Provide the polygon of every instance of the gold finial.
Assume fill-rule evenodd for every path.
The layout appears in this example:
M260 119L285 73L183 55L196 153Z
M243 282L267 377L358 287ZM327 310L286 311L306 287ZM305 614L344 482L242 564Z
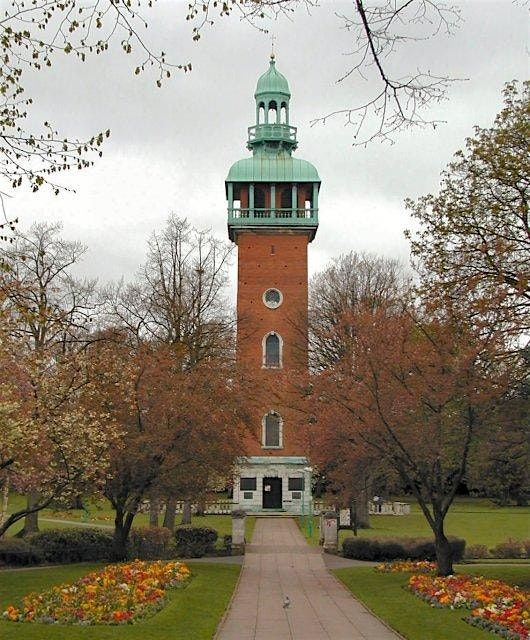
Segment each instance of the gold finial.
M273 33L271 36L271 53L270 57L271 61L274 61L275 59L274 45L276 37Z

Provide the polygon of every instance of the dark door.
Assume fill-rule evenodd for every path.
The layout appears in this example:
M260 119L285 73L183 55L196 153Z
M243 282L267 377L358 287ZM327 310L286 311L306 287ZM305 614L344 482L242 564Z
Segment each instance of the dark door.
M272 478L263 478L263 509L280 509L282 506L282 479L274 477Z

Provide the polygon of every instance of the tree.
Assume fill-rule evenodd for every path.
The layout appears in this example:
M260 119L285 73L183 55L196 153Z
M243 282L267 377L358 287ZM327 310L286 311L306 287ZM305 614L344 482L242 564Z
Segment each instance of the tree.
M316 370L324 369L332 366L343 358L348 352L353 330L345 321L349 313L361 310L374 311L382 307L401 308L408 293L408 284L403 267L398 260L364 253L360 254L352 251L335 259L311 280L309 290L309 325L310 367Z
M330 117L343 116L346 124L354 127L354 145L364 145L375 140L392 142L397 132L412 128L436 127L443 121L425 119L424 114L429 107L444 100L449 86L455 79L445 75L437 75L428 70L421 70L419 63L411 65L415 70L402 74L393 70L390 58L402 45L429 39L441 33L452 34L458 27L461 20L460 11L456 6L435 0L384 0L378 3L367 0L355 0L350 14L340 15L344 28L353 33L352 64L339 80L343 81L352 76L357 76L364 81L372 79L374 88L366 100L334 112L314 121L325 123Z
M412 312L396 314L380 309L373 313L362 312L346 321L355 327L355 336L349 356L327 371L322 372L314 382L316 426L329 432L337 423L342 426L343 434L338 450L343 451L352 445L365 447L396 472L403 483L411 489L434 535L439 574L447 575L452 572L451 550L445 531L445 518L467 469L472 444L491 412L500 402L518 368L506 366L497 356L505 349L502 333L484 338L467 327L454 322L449 316L442 320Z
M106 339L90 347L100 353L95 362L106 369L98 395L101 408L108 411L119 425L122 435L111 452L111 464L104 492L115 510L114 554L116 558L124 558L130 528L143 501L150 497L177 491L194 483L196 491L204 490L212 472L229 474L235 454L239 451L240 418L238 385L232 383L230 371L224 363L211 359L192 369L181 369L177 353L167 345L142 344L134 346L123 332L109 332ZM111 370L111 378L106 377Z
M315 371L324 371L334 367L350 354L355 335L355 326L347 321L360 312L375 312L380 308L400 310L409 294L409 285L402 266L398 260L371 255L351 252L334 260L321 272L315 275L310 283L309 306L309 326L310 366ZM326 431L326 436L312 443L310 455L335 492L339 492L345 505L354 503L358 524L362 527L369 527L368 502L378 470L378 462L365 447L352 445L342 449L337 443L338 438L343 444L342 431L343 425L335 424L333 431Z
M530 238L529 215L530 161L528 151L528 135L530 128L530 83L526 82L522 87L511 81L504 88L504 106L491 129L475 128L475 136L466 140L466 150L458 152L443 174L440 192L436 195L428 195L406 203L413 217L420 225L418 230L409 234L413 256L422 279L423 291L433 299L460 309L472 321L480 320L488 325L501 324L518 334L530 329Z
M219 242L209 232L197 230L184 219L171 215L163 229L158 233L153 233L148 244L147 258L134 282L111 287L106 293L108 315L111 323L125 328L139 344L147 343L170 347L182 371L190 370L210 358L224 359L233 357L234 343L233 320L230 316L224 296L224 290L227 283L227 268L232 250L231 246ZM165 498L166 506L165 525L175 521L175 493L171 492ZM158 509L158 499L153 499L153 508Z
M106 412L93 409L95 388L87 374L86 354L78 353L62 357L53 362L48 361L46 369L33 351L25 354L18 349L10 353L7 349L3 352L0 380L0 422L3 462L2 485L8 484L18 492L30 494L31 498L25 507L8 515L0 525L0 536L19 520L35 515L55 500L73 498L81 493L91 495L101 489L107 474L110 444L117 434L116 426Z
M528 428L530 421L530 350L528 347L521 352L523 367L526 366L526 376L513 388L509 389L503 400L492 414L476 442L470 458L470 466L466 481L469 488L495 499L499 504L504 505L514 502L518 506L526 506L530 497L530 442Z
M192 67L190 62L171 63L163 51L154 52L142 34L148 22L142 13L154 6L150 0L140 1L133 6L132 2L105 0L96 4L78 3L74 0L37 0L29 6L18 0L12 0L1 19L2 38L0 44L2 71L0 86L4 106L0 120L1 174L12 188L28 182L33 191L48 183L57 194L61 187L57 174L63 171L90 166L94 154L101 155L101 145L110 132L98 132L86 139L71 138L60 133L57 127L44 115L42 127L26 126L26 119L39 104L38 96L26 96L24 79L28 73L51 67L59 55L66 55L84 62L90 54L104 55L115 41L127 55L134 54L133 68L136 76L148 69L154 70L156 85L160 87L176 68L187 73ZM369 76L376 80L374 94L366 101L338 111L320 120L342 113L348 123L355 125L354 139L358 145L377 138L388 139L402 128L437 124L424 118L423 110L444 97L450 78L415 69L412 73L398 75L391 70L388 60L393 51L405 43L429 38L441 32L451 32L461 19L456 8L436 0L387 0L381 3L355 0L351 15L342 16L345 28L354 34L353 64L342 79L357 74L364 79ZM311 0L238 0L192 0L181 15L192 24L190 37L198 41L204 28L213 24L217 16L224 17L236 12L240 18L260 28L260 18L284 13L288 16L299 6L309 8L317 4ZM364 133L371 116L376 124Z
M142 266L135 282L111 288L107 293L108 316L112 322L127 328L139 340L171 345L174 350L180 354L183 367L192 367L213 354L229 353L233 345L233 322L228 312L224 292L227 281L227 269L232 247L216 240L209 232L197 230L184 219L172 215L168 218L165 228L159 233L153 233L149 241L146 263Z
M63 240L60 236L61 225L38 224L32 226L27 233L16 231L13 243L5 247L1 253L3 268L0 274L0 289L5 321L4 340L19 367L22 378L29 386L24 398L24 405L29 412L28 419L41 423L54 410L46 397L54 388L63 390L58 394L76 395L78 387L88 380L82 377L82 369L76 370L76 355L80 353L89 337L89 331L95 311L94 282L77 280L72 273L72 268L82 257L86 249L80 243ZM29 494L28 499L28 511L24 532L37 530L37 511L33 506L41 504L37 495ZM6 374L5 383L9 382L12 372ZM75 398L63 398L67 404ZM18 379L15 384L23 384Z

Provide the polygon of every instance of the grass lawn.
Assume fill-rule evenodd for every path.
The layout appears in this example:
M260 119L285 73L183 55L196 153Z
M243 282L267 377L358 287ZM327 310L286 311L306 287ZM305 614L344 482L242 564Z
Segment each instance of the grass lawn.
M530 538L530 507L499 507L486 499L458 498L453 504L446 518L446 534L464 538L468 544L483 544L490 548L510 537L521 540ZM371 529L359 530L359 537L432 537L432 533L421 511L415 503L411 503L411 514L406 516L379 515L370 517ZM311 543L318 544L318 518L315 518ZM354 535L350 530L340 530L339 535L340 543L345 538ZM302 528L307 538L306 527Z
M469 625L461 619L466 615L466 610L435 609L404 589L410 574L378 574L370 567L354 567L335 570L334 573L357 598L386 623L409 640L491 640L497 636ZM523 587L530 586L528 566L459 565L456 570L461 573L477 574L500 579Z
M197 563L190 566L194 576L187 588L170 591L169 603L154 616L136 625L112 626L101 625L88 627L57 625L45 625L33 623L17 623L0 620L0 639L8 640L169 640L211 640L232 593L240 571L240 565L225 564L219 565ZM78 564L61 567L0 572L0 612L9 604L15 604L28 592L44 590L55 584L74 581L90 571L104 565Z
M50 509L43 509L39 515L39 526L40 530L90 525L113 529L114 512L107 501L88 502L88 513L79 509L63 510L59 511ZM207 515L203 516L193 515L192 520L192 525L210 527L218 531L218 546L222 547L222 539L224 535L231 535L232 531L231 515ZM26 497L15 494L10 494L8 511L11 513L25 507ZM246 518L245 537L249 541L252 535L255 523L255 518L251 516ZM149 522L148 514L140 513L135 516L133 526L147 526ZM6 535L11 536L15 535L23 526L23 520L20 520L9 529ZM178 526L181 517L177 515L176 521Z

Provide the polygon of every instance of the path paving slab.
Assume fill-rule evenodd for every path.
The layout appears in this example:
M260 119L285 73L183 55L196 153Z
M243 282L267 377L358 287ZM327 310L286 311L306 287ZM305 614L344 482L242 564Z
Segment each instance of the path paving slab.
M251 545L247 545L241 576L229 609L215 636L215 640L401 640L401 636L391 630L359 603L327 569L320 549L307 544L293 519L272 517L257 519ZM285 607L286 595L291 602Z

